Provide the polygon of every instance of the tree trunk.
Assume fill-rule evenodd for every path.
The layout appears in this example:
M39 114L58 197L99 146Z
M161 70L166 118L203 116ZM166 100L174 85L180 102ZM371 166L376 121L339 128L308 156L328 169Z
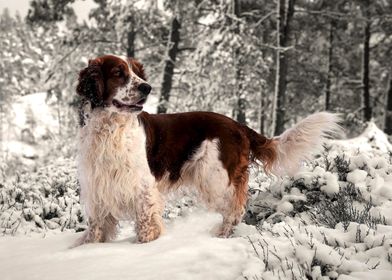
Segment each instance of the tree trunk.
M262 87L260 94L260 106L259 113L260 111L259 118L259 124L260 134L264 135L264 130L265 114L264 109L265 105L264 98L264 87Z
M273 120L272 125L273 135L278 135L282 133L284 129L285 118L285 98L287 86L287 72L288 64L286 50L282 50L282 48L287 47L290 33L290 23L294 13L294 8L295 0L278 0L277 11L277 43L276 66L275 91L274 97ZM287 1L287 7L285 6Z
M175 63L178 51L178 47L180 39L180 31L181 25L175 14L171 23L171 29L169 38L168 43L168 51L163 71L163 79L161 88L161 92L158 109L158 113L167 113L167 104L169 100L171 91L174 71Z
M333 46L335 27L335 22L331 19L330 25L329 40L328 61L328 69L326 85L324 102L325 100L324 107L325 111L326 111L330 110L330 106L331 88L333 75L333 71L332 67L333 63Z
M384 132L389 135L392 135L392 70L390 73L389 81L389 85L388 90L386 94L386 99L385 103L386 105L384 123Z
M268 102L266 99L266 95L265 93L268 86L263 84L260 89L260 99L259 118L259 122L260 120L259 126L260 130L260 134L264 135L265 133L265 121L266 117L265 108L268 104ZM268 30L269 29L265 28L262 33L262 43L265 44L267 43L268 34ZM266 49L262 53L262 58L264 62L265 60L266 54L265 56Z
M365 121L370 121L372 116L372 108L370 102L370 88L369 73L369 69L370 51L371 23L369 13L369 0L367 0L364 8L365 18L363 45L362 69L362 103L363 111L364 115L363 116Z
M4 114L5 116L3 109L4 108L3 104L5 101L3 95L3 89L1 83L0 85L0 159L2 156L3 148L2 144L3 144L3 130Z
M235 50L236 66L236 80L237 88L236 86L237 94L237 101L235 113L235 118L238 122L242 124L246 124L246 112L245 114L246 106L246 101L244 97L243 96L243 86L242 71L241 66L242 68L241 57L241 50L242 49L238 48ZM240 0L233 0L233 7L234 13L237 18L240 18L241 14L241 11ZM239 28L239 21L234 24L236 25L235 32L238 36L240 31Z
M130 29L127 33L127 57L135 57L135 33L133 27L130 27Z

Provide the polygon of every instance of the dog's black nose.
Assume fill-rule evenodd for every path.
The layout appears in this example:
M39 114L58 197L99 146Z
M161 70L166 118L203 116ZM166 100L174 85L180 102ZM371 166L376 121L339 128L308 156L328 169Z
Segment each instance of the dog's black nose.
M149 84L145 83L143 83L138 86L138 90L144 95L147 96L150 92L152 88Z

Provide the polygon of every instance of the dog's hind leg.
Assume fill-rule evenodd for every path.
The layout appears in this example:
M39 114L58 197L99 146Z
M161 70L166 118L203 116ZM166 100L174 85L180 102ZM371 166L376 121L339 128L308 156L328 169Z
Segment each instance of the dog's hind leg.
M148 242L152 241L156 239L163 233L164 229L162 217L164 206L162 198L157 188L155 187L147 187L142 189L136 199L136 229L138 241L142 243Z
M223 165L219 142L220 141L215 140L211 141L205 141L193 157L194 162L188 172L192 179L192 183L198 187L200 197L210 210L220 213L223 217L223 222L216 234L220 237L227 237L231 235L233 231L233 227L240 222L245 211L245 207L247 199L249 154L249 150L232 151L238 153L238 158L234 157L235 161L231 162L231 166L236 166L233 168L228 168Z
M233 232L236 225L240 223L245 212L246 204L247 200L248 182L248 165L238 168L235 178L231 183L232 184L228 188L232 188L231 195L227 200L225 204L217 210L223 215L223 221L217 233L217 237L229 237Z
M106 242L114 239L117 233L117 225L118 221L110 214L101 220L90 218L88 224L88 228L83 234L81 238L77 240L73 247L79 246L84 244L91 243Z

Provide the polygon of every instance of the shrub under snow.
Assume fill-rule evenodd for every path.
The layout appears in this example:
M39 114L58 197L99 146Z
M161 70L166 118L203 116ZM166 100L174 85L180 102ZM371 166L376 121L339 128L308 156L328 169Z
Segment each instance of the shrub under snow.
M366 131L360 136L351 140L332 141L326 145L323 154L294 177L273 181L269 185L261 184L257 176L253 188L253 196L248 207L247 220L257 226L258 232L250 235L249 240L255 251L255 256L261 259L260 267L248 269L248 278L263 279L335 279L339 276L353 272L364 272L376 269L388 271L392 270L392 173L391 154L392 148L385 135L371 123Z
M9 234L45 231L49 229L74 229L78 231L85 228L85 223L79 202L79 193L78 184L76 178L76 169L74 160L62 160L58 160L56 164L52 164L41 168L35 172L22 174L17 176L11 181L0 184L0 232Z

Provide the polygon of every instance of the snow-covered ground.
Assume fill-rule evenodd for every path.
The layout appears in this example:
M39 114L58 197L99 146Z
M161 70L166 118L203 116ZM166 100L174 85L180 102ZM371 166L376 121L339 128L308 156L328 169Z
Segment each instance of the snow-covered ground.
M7 236L0 239L0 265L1 279L5 280L28 279L54 279L58 280L69 279L168 279L172 280L199 279L205 280L228 279L238 279L252 260L257 265L258 260L254 258L247 239L240 237L225 239L215 238L211 231L221 220L220 216L199 210L195 210L184 217L178 217L167 224L167 229L164 235L157 240L146 244L135 243L135 234L131 225L123 226L117 240L110 243L100 244L91 244L71 249L68 248L82 233L49 233L45 235L22 236L16 237Z
M343 280L364 279L391 280L392 266L388 258L392 258L392 226L383 226L377 232L366 227L352 224L346 232L340 227L329 229L312 225L304 226L295 218L274 225L266 223L258 230L253 226L240 224L233 238L223 239L215 237L212 232L221 221L221 216L196 209L187 211L184 215L167 222L165 234L157 240L146 244L137 244L132 224L122 224L118 237L115 241L108 243L90 244L74 248L69 248L82 233L62 232L53 231L46 234L34 234L27 236L5 236L0 239L0 263L1 279L7 280L28 279L139 279L201 280L230 279L306 279L308 275L314 279L336 279ZM329 278L324 276L326 268Z

